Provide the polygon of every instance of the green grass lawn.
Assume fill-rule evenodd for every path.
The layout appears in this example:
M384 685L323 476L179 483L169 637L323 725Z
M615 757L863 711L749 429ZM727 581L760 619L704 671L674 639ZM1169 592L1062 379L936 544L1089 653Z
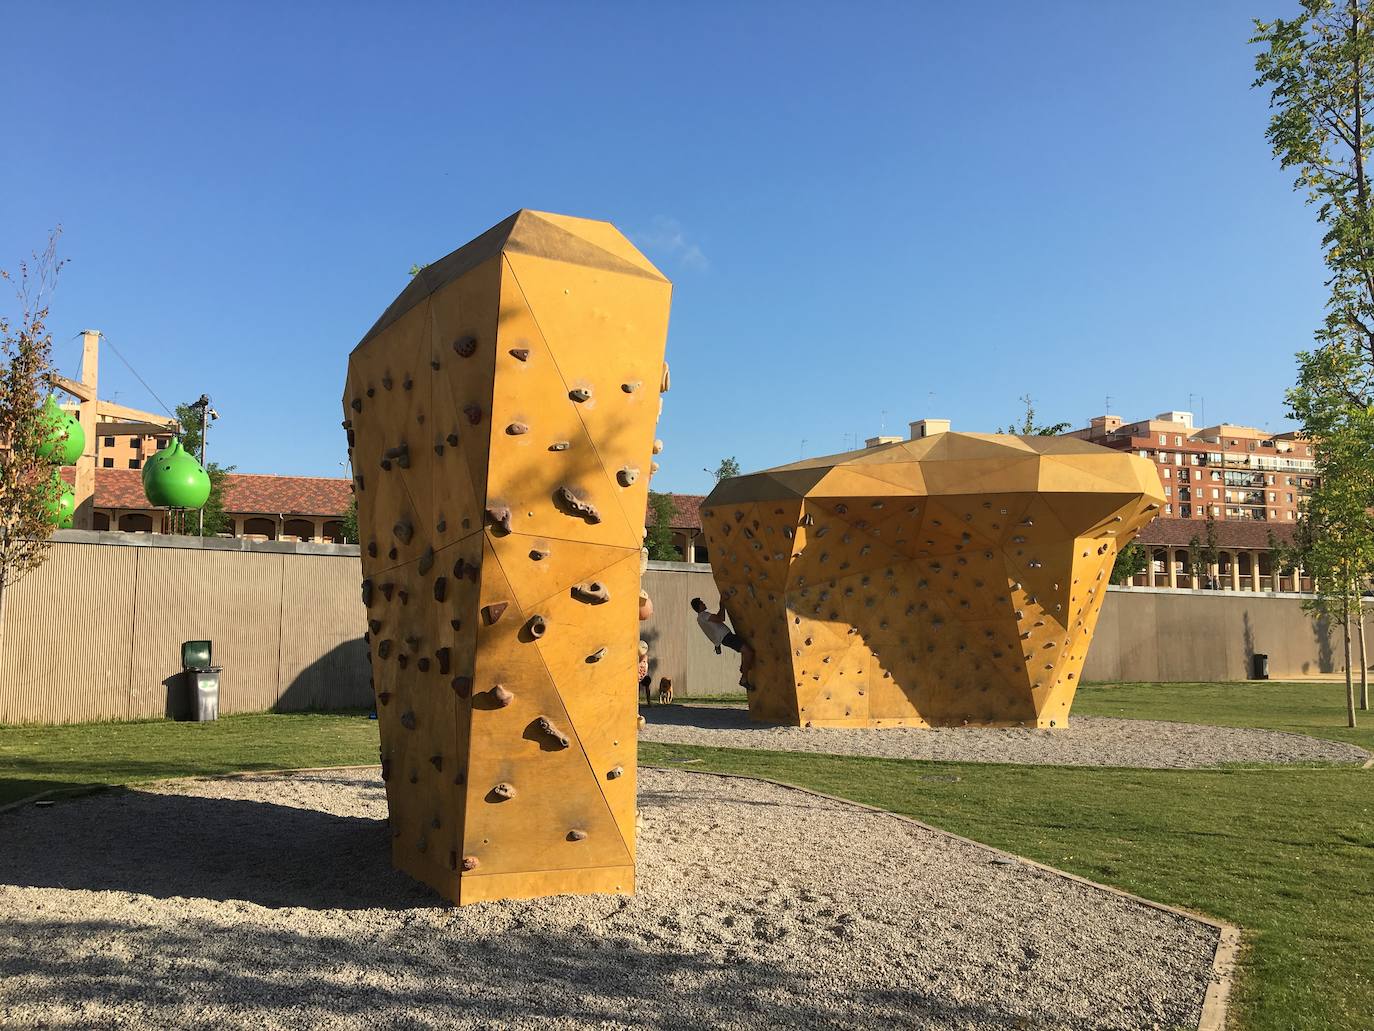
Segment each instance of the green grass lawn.
M0 805L47 790L131 783L182 776L211 775L244 770L363 764L376 761L378 752L377 725L363 714L306 713L234 716L207 723L156 721L121 723L101 723L54 727L0 727Z
M688 768L766 776L889 809L1135 893L1232 921L1245 928L1247 949L1234 1002L1232 1027L1256 1031L1305 1028L1366 1030L1374 1025L1374 995L1367 957L1374 952L1374 772L1340 768L1200 771L1149 771L934 763L645 744L640 747L643 762L671 765L671 759L700 759ZM99 785L245 770L368 763L377 755L376 724L357 714L233 716L210 724L155 722L44 728L0 728L0 803L56 787ZM1344 729L1343 684L1246 683L1227 685L1130 685L1081 688L1074 713L1269 727L1352 741L1374 750L1374 721L1354 732Z
M1250 681L1234 683L1215 683L1084 685L1077 690L1071 715L1108 716L1142 719L1158 719L1225 726L1266 728L1349 742L1374 752L1374 711L1357 713L1358 728L1348 728L1344 682L1306 682Z

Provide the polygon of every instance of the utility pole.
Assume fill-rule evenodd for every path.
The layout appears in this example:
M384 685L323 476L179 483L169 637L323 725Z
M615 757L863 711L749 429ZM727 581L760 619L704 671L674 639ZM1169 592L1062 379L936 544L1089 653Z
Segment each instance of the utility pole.
M201 421L200 443L198 456L201 467L209 474L205 464L208 429L209 422L218 418L218 414L211 406L211 400L204 392L198 400L193 403L191 407L200 409ZM199 511L199 518L198 531L200 536L204 536L204 505Z

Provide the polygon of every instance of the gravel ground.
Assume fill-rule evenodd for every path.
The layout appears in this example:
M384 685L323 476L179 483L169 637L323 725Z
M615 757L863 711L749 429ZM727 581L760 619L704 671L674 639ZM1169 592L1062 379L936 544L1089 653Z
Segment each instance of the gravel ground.
M366 770L173 783L0 814L0 1026L253 1028L656 1027L904 1027L963 1029L1196 1027L1216 939L1215 929L1033 868L891 817L764 783L643 769L638 894L491 903L453 910L389 867L382 782Z
M1272 764L1317 762L1364 763L1371 754L1355 745L1274 731L1102 717L1075 717L1068 728L1046 730L1030 728L801 728L751 722L744 708L672 705L640 708L647 722L640 732L640 740L666 743L910 759L1010 764L1155 768L1201 768L1231 763Z

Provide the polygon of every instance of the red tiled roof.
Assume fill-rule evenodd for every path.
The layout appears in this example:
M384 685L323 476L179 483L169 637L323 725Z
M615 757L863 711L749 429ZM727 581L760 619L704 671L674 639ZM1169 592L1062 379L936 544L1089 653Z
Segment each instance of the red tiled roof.
M705 495L669 494L676 507L676 511L669 524L672 529L691 529L700 530L702 526L700 512L700 504L705 499Z
M224 506L229 513L341 516L346 510L351 496L351 481L345 478L309 477L229 473L226 482ZM142 488L140 470L96 468L94 505L98 508L123 509L144 509L150 507ZM68 468L62 470L65 480L72 482L75 470Z
M1296 526L1292 523L1273 523L1255 520L1215 520L1217 545L1222 548L1236 548L1252 550L1268 549L1270 532L1279 543L1289 544L1293 542ZM1142 544L1186 548L1194 535L1205 547L1207 531L1206 521L1202 519L1186 519L1157 517L1140 532L1138 539Z

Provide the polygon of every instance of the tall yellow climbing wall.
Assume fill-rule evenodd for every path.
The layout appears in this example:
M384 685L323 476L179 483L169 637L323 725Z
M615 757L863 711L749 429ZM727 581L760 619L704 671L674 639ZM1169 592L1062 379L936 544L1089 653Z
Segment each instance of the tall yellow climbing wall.
M351 354L343 403L358 509L370 652L395 865L458 903L562 893L633 892L634 880L637 637L644 522L656 424L668 378L664 355L671 290L669 282L609 223L523 210L418 274Z
M1071 438L942 433L735 477L718 484L701 508L713 572L731 623L756 652L750 710L755 719L807 726L1064 726L1117 553L1153 518L1163 500L1157 476L1148 461Z

